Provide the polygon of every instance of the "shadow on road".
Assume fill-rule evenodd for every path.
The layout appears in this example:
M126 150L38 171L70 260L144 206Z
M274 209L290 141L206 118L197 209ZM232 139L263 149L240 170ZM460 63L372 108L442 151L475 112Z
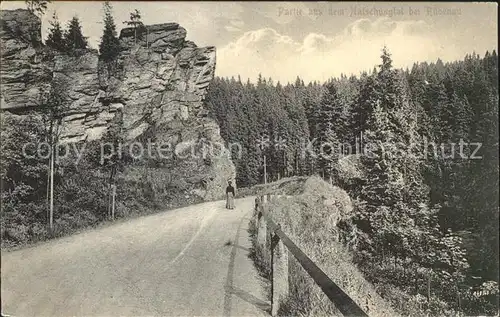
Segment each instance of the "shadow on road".
M243 300L253 305L262 311L267 312L265 313L271 314L271 305L268 303L243 290L235 287L231 290L231 293L237 296Z
M231 298L233 294L237 296L243 300L253 305L260 310L269 314L271 313L271 308L269 304L264 301L245 291L234 286L233 280L234 274L234 265L237 249L247 252L247 258L251 251L251 250L245 247L238 245L241 229L243 222L250 220L246 217L242 217L235 235L234 242L229 241L224 245L228 246L232 246L225 287L224 310L223 316L231 316Z
M247 248L239 245L231 244L233 247L240 249L246 252L250 252L250 249Z

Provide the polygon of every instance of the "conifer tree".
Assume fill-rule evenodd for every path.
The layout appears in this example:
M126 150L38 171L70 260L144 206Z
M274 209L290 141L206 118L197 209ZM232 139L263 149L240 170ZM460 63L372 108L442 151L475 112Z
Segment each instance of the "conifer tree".
M333 176L334 165L338 159L339 155L340 144L335 125L340 124L341 118L340 119L341 112L337 90L334 83L332 82L326 85L326 91L323 97L319 111L316 112L316 126L318 146L317 150L319 167L322 171L322 173L327 180Z
M352 111L352 115L351 125L350 129L355 138L357 138L359 143L363 133L367 127L367 121L376 105L375 78L375 76L371 75L364 74L360 80L360 91L354 104Z
M99 47L100 59L106 62L112 61L118 56L120 47L119 39L117 37L116 27L112 13L112 7L108 0L103 4L104 12L104 28L103 33Z
M141 20L141 15L139 10L135 9L134 11L130 13L130 20L126 21L123 22L123 23L133 27L134 31L134 40L137 44L137 40L140 34L138 36L138 31L145 27L144 26L143 22Z
M82 49L86 49L88 45L87 38L83 36L82 29L80 22L77 16L75 16L68 22L68 28L64 36L66 46L69 50Z
M362 162L366 171L370 176L361 192L361 196L366 203L360 219L361 228L370 234L376 248L371 250L377 254L382 254L389 252L399 257L410 257L423 261L430 265L429 261L437 261L437 258L423 259L419 257L417 242L431 247L434 243L430 240L440 241L439 231L433 231L436 221L436 210L428 208L427 189L421 176L421 159L410 145L419 141L419 136L411 115L412 106L408 97L409 90L404 79L404 73L399 75L392 67L389 53L384 48L382 56L382 63L378 72L375 85L376 104L367 122L366 143L369 147L369 152L362 156ZM415 230L415 226L421 229Z
M62 52L66 51L66 47L64 39L63 31L60 24L57 14L54 10L52 20L48 23L50 23L50 27L48 31L48 35L46 41L46 45L54 49Z

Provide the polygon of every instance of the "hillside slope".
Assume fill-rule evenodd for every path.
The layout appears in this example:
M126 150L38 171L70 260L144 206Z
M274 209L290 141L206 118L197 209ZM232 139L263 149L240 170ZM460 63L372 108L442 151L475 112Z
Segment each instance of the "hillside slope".
M370 316L397 316L396 310L378 294L374 287L363 276L362 272L357 269L350 251L341 241L341 233L337 225L341 220L349 218L352 214L353 208L350 197L345 191L337 187L333 187L318 177L310 177L304 182L302 178L283 180L280 187L282 192L273 192L272 188L268 192L279 194L292 190L296 195L286 198L273 197L270 202L265 205L266 210L275 222L281 224L282 229L294 242L303 251L342 289ZM291 260L289 269L290 295L284 306L280 310L280 316L341 316L340 313L294 258L290 255ZM269 263L266 262L269 257L268 251L259 249L258 245L254 241L253 245L256 250L256 265L264 276L269 269ZM297 189L298 184L301 188L300 193Z

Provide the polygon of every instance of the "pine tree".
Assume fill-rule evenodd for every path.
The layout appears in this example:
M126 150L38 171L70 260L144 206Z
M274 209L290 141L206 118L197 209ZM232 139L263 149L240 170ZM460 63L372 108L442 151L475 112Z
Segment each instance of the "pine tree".
M420 138L417 132L416 123L412 118L408 84L405 80L405 76L392 69L390 56L385 48L382 55L382 60L375 84L376 105L367 122L366 140L369 152L364 154L361 160L369 176L361 191L361 197L366 203L362 210L358 223L363 231L368 232L373 241L371 252L380 255L388 252L400 258L410 257L431 268L439 259L422 257L419 245L427 245L432 250L425 250L429 254L439 249L444 252L446 248L438 243L443 238L438 230L434 230L436 223L436 210L428 208L428 193L421 174L421 158L418 154L418 150L410 146L415 143L419 144Z
M360 91L354 104L352 111L352 117L350 129L357 143L361 144L362 133L366 130L367 126L367 119L371 116L376 104L377 99L375 98L377 97L375 89L375 77L372 75L366 75L366 74L360 78Z
M99 46L100 59L106 62L109 62L115 60L119 53L120 47L119 39L117 37L116 27L112 13L112 7L108 0L103 4L104 10L104 27L103 34L101 38L101 42Z
M130 13L130 20L128 21L124 21L123 23L133 27L134 31L134 39L135 43L137 43L138 35L138 31L140 31L144 26L143 22L141 20L141 15L139 10L135 9L134 11Z
M306 87L294 89L290 84L283 88L278 81L276 88L280 100L280 104L287 112L289 120L287 127L288 143L287 151L286 155L287 161L286 167L289 171L293 171L294 175L302 174L301 169L304 167L305 163L300 154L301 148L301 141L308 139L310 135L307 117L304 107L304 102Z
M295 82L295 86L296 88L301 87L303 87L303 80L298 76L297 75Z
M415 107L418 133L428 139L433 138L433 133L434 125L430 123L431 121L429 114L432 108L431 104L431 100L436 100L430 96L429 97L430 85L426 78L423 64L414 64L411 71L408 76L408 80L411 91L412 102Z
M342 81L338 81L337 85L339 100L339 115L336 119L335 125L338 137L343 145L342 150L347 154L353 154L352 150L355 146L356 138L358 137L353 129L352 129L354 109L356 105L356 100L359 93L359 83L356 77L352 76L348 78L346 75ZM347 148L348 145L351 149Z
M67 48L72 50L81 49L86 49L88 45L87 38L83 36L82 29L78 17L74 16L69 22L67 31L65 33L64 38Z
M48 31L48 35L46 41L46 45L54 49L62 52L66 51L66 47L63 34L63 31L57 16L57 14L54 10L53 16L51 21L49 22L51 27L50 27Z
M319 167L322 171L322 173L326 179L333 177L334 166L338 160L340 153L340 144L335 125L342 124L341 112L339 98L337 94L337 90L334 83L332 82L326 85L326 91L322 99L320 109L316 112L315 121L317 136L318 148L316 149L319 156L318 161Z

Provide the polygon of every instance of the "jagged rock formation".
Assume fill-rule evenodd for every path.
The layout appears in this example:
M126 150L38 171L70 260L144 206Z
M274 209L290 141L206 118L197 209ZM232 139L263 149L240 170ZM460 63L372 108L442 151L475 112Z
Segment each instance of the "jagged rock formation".
M43 55L39 49L42 45L41 40L41 21L34 15L25 10L17 10L13 11L0 11L0 40L1 66L0 70L1 78L1 108L17 108L37 106L38 98L49 85L52 75L51 71L42 59Z
M216 53L214 47L197 47L194 43L185 40L186 30L176 23L170 23L147 26L136 41L133 28L123 29L120 34L121 50L116 62L110 67L99 62L97 50L87 50L66 54L55 52L43 46L40 39L40 20L25 10L5 11L1 12L1 109L21 116L27 109L36 109L53 81L62 82L67 95L69 108L65 113L61 130L61 142L81 142L100 139L106 132L118 114L123 120L124 138L130 142L145 137L154 138L155 142L169 142L179 152L202 139L215 143L223 143L217 123L206 116L208 112L203 107L203 102L208 86L214 75ZM207 200L219 196L227 180L235 176L234 166L228 157L218 155L209 161L198 158L196 165L201 168L191 168L193 173L201 173L198 178L187 174L185 179L197 179L190 188Z

